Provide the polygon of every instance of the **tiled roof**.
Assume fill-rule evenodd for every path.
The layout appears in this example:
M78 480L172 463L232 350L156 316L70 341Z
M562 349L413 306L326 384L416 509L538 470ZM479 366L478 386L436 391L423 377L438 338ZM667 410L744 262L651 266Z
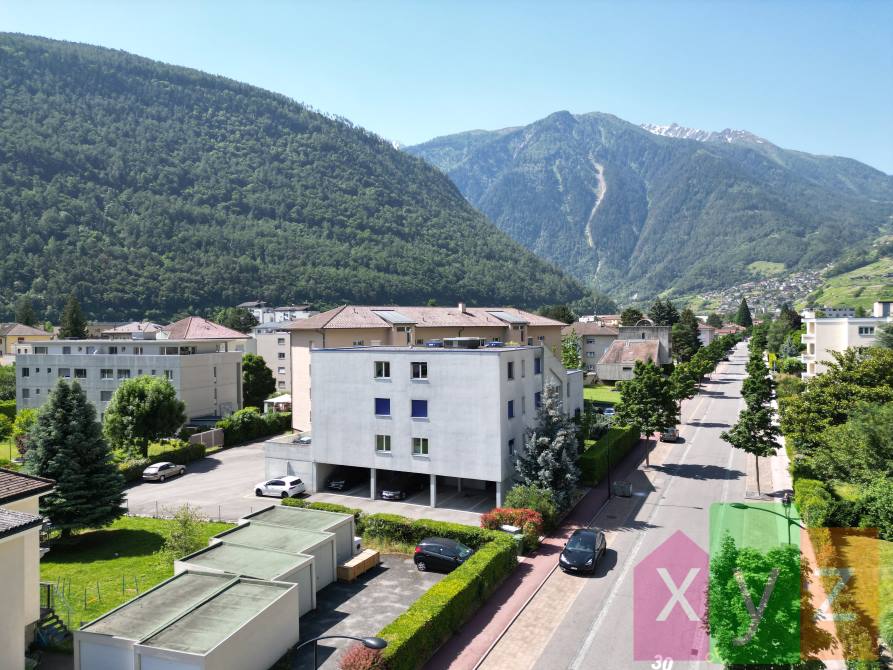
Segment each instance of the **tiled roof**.
M619 335L619 330L615 327L602 325L600 322L576 322L562 329L562 334L569 334L573 332L580 336L594 336L599 335L615 337Z
M0 336L38 336L49 337L49 333L44 330L17 323L5 323L0 325Z
M208 339L221 340L244 339L248 337L244 334L197 316L190 316L164 327L163 332L169 333L169 339L176 340L185 340Z
M0 507L0 538L15 534L42 525L43 519L39 516Z
M656 363L659 359L659 340L615 340L602 356L597 364L632 364L638 361L644 362L650 360Z
M124 334L138 332L156 332L162 330L164 326L154 323L146 321L136 321L103 331L103 334Z
M708 324L703 323L699 323L698 328L700 330L715 330L715 327L711 326Z
M419 328L454 327L504 327L509 324L494 314L500 312L520 318L530 326L564 326L565 323L514 308L474 307L465 307L463 312L457 307L362 306L346 305L289 324L283 329L294 330L345 329L362 328L389 328L393 325L375 312L398 312L406 317Z
M0 468L0 504L7 503L45 493L51 490L55 484L53 480Z

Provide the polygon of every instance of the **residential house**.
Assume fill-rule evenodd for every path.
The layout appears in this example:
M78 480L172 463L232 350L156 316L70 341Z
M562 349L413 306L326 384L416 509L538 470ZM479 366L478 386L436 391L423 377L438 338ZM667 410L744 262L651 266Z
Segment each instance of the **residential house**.
M272 372L276 383L276 390L286 392L291 392L292 367L291 360L291 332L283 329L284 322L272 322L256 326L252 332L252 339L248 341L252 346L253 352L262 357Z
M566 327L562 331L562 335L574 334L581 339L581 356L584 370L594 373L598 362L610 346L619 337L619 331L617 327L603 325L601 322L595 321L583 322L579 321Z
M39 513L39 498L53 490L54 481L0 468L0 576L0 600L3 604L3 615L0 627L0 668L23 668L26 649L33 639L35 630L41 618L40 595L40 529L44 521Z
M803 312L803 321L807 330L800 339L807 349L800 356L807 369L801 374L806 379L827 371L826 363L833 360L832 352L842 352L851 347L865 347L874 345L879 327L893 322L893 302L875 302L871 317L840 317L836 318L818 317L815 311L807 310Z
M627 380L632 378L635 362L650 360L660 366L672 363L670 333L670 326L656 326L649 319L644 319L634 326L618 326L618 337L603 354L596 367L598 378L603 381Z
M102 322L92 321L87 323L85 328L87 339L95 339L103 337L103 332L127 325L127 322Z
M577 320L581 323L599 323L602 325L610 327L616 327L621 325L621 318L619 314L606 314L602 315L592 315L582 316Z
M44 330L17 323L5 323L0 325L0 361L6 364L15 362L16 349L16 345L34 341L39 341L47 339L50 335Z
M242 407L242 353L238 349L244 345L245 335L198 317L188 317L155 332L155 339L142 339L143 332L134 332L131 339L49 340L22 345L18 360L16 397L18 409L42 406L59 377L79 382L101 416L122 380L141 375L155 375L168 379L185 405L187 418L216 417L228 415Z
M101 337L105 339L155 339L158 333L164 329L164 326L154 323L146 321L133 321L101 332Z
M707 346L716 338L716 328L705 323L699 323L698 328L698 337L702 346Z
M471 324L463 331L476 334L439 340L432 346L361 345L310 349L313 425L312 443L308 445L295 445L290 437L271 440L266 446L268 475L298 474L311 492L321 489L332 470L339 465L363 468L368 473L371 498L376 498L384 480L396 473L424 476L428 484L430 504L436 507L439 489L460 490L470 488L491 491L496 505L500 505L515 476L514 461L528 429L532 427L547 384L558 386L566 414L577 417L583 408L583 372L566 370L546 345L481 346L481 341L493 336L488 329L501 329L503 338L519 334L511 321L504 326ZM412 331L388 331L379 325L366 331L380 337L423 336L428 333L418 327L421 321L438 323L430 329L438 334L448 329L432 314L422 314L399 307L401 317L413 313ZM529 328L556 329L549 339L560 337L560 327L545 323L535 327L513 311L510 316L525 320L524 334L533 339L539 336ZM469 315L469 321L499 319L485 313ZM442 320L455 318L447 313Z
M249 311L257 320L259 325L274 323L283 323L310 317L318 312L311 310L309 305L305 304L288 305L270 308L265 301L248 301L237 305L237 307Z
M564 323L514 308L469 307L460 302L457 307L362 306L346 305L282 326L290 333L291 355L291 387L293 428L305 431L311 429L311 351L317 348L334 349L346 347L416 347L439 344L446 338L474 338L480 341L545 347L553 352L559 351Z

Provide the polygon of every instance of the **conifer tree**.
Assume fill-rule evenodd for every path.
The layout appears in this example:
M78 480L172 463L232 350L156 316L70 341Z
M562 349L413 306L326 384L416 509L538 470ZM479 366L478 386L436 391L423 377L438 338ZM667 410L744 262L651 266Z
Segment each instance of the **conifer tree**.
M679 321L680 315L677 309L670 299L663 300L657 298L649 310L648 316L653 321L655 325L668 326L672 326Z
M22 296L16 303L15 316L15 322L24 325L34 327L37 321L37 318L30 300L26 296Z
M77 338L81 339L86 338L87 334L86 328L87 323L75 294L71 293L68 298L61 317L59 338Z
M615 422L634 427L649 441L651 435L674 426L678 423L679 409L674 396L672 383L652 361L643 362L636 361L633 379L620 383L621 400L616 409ZM646 464L649 464L648 458L651 446L646 451Z
M41 499L41 513L47 515L55 526L61 529L64 537L69 536L73 530L99 527L107 524L124 514L123 479L112 460L111 453L102 435L101 427L96 418L96 411L77 382L69 384L61 378L39 411L36 422L29 434L29 449L26 456L26 467L29 473L56 480L54 491Z
M746 299L743 296L735 317L734 322L746 328L750 328L753 324L752 315Z
M572 495L578 483L580 474L577 464L578 451L576 427L571 419L564 413L560 386L549 383L544 389L542 402L538 411L535 428L526 434L524 447L516 460L516 469L521 484L538 486L551 492L559 509L567 509L572 501Z
M630 307L623 310L620 316L622 326L633 326L644 317L641 311L635 308Z

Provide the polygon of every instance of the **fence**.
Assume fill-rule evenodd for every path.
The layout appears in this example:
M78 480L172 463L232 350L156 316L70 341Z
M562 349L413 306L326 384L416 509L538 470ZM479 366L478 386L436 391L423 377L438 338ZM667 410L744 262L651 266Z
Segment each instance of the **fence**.
M207 449L214 447L223 446L224 442L224 431L219 428L216 428L197 433L190 436L188 440L190 444L202 444Z
M155 584L149 578L135 574L121 574L121 575L99 579L77 579L73 581L71 576L59 577L54 581L41 581L41 609L52 609L71 631L73 623L75 629L138 595L144 590Z
M250 498L217 504L202 505L189 502L189 508L208 521L217 521L234 523L254 512L280 503L279 499L271 498ZM168 501L150 500L146 500L138 502L127 501L127 515L156 518L173 518L182 503L172 504Z

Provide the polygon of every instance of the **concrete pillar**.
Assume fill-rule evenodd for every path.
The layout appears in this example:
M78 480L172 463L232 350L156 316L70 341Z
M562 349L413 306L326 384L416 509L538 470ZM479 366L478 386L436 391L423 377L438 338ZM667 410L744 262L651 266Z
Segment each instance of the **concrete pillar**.
M437 475L432 474L429 475L430 481L430 507L436 507L437 499Z
M370 500L376 500L377 487L376 476L377 472L375 468L370 468Z
M502 482L498 481L494 484L496 484L496 507L502 507L503 499L503 493Z
M458 478L457 479L457 489L460 494L462 491L462 478L460 477Z

